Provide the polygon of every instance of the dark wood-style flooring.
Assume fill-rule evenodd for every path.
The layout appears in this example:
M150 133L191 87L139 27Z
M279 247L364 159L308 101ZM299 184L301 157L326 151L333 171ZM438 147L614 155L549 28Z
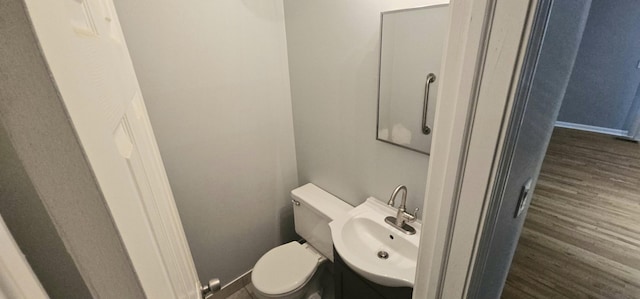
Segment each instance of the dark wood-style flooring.
M518 246L503 293L501 298L640 298L640 145L604 135L566 129L556 129L553 134Z

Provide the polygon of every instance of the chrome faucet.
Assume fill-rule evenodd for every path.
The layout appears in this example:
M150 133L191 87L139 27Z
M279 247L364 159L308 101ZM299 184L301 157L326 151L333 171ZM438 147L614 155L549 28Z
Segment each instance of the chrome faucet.
M411 226L406 223L413 223L417 218L417 213L420 208L416 208L413 214L407 213L406 210L406 206L407 188L403 185L398 185L393 192L387 204L392 207L393 207L395 203L395 199L400 191L403 191L402 199L398 209L396 217L389 216L385 218L385 222L389 224L406 234L415 234L415 229Z
M395 205L395 199L397 195L400 191L404 191L403 194L401 205L402 206L406 205L407 188L403 185L400 185L396 187L391 196L387 204L392 207Z

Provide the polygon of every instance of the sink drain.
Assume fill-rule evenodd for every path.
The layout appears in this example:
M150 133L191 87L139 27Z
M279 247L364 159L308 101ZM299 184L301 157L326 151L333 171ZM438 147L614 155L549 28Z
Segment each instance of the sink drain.
M377 254L378 258L382 259L386 259L390 256L389 255L386 251L379 251Z

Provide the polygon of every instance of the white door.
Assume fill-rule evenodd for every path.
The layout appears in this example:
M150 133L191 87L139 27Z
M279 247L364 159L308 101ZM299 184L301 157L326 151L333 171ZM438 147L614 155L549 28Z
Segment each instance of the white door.
M25 0L36 33L54 79L110 209L146 295L150 298L201 298L198 280L193 262L161 159L115 10L111 0Z

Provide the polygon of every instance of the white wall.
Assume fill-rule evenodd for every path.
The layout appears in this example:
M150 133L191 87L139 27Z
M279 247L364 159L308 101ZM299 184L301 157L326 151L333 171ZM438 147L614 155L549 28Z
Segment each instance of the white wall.
M160 1L139 1L117 0L115 2L178 207L201 281L218 276L225 284L250 269L264 252L294 237L289 191L298 186L282 0Z
M297 157L300 183L312 182L355 206L371 195L386 201L396 185L405 184L409 189L408 208L422 207L428 164L428 156L375 140L376 132L380 15L382 11L436 4L449 3L440 0L401 1L397 0L355 0L351 1L335 0L284 0Z

